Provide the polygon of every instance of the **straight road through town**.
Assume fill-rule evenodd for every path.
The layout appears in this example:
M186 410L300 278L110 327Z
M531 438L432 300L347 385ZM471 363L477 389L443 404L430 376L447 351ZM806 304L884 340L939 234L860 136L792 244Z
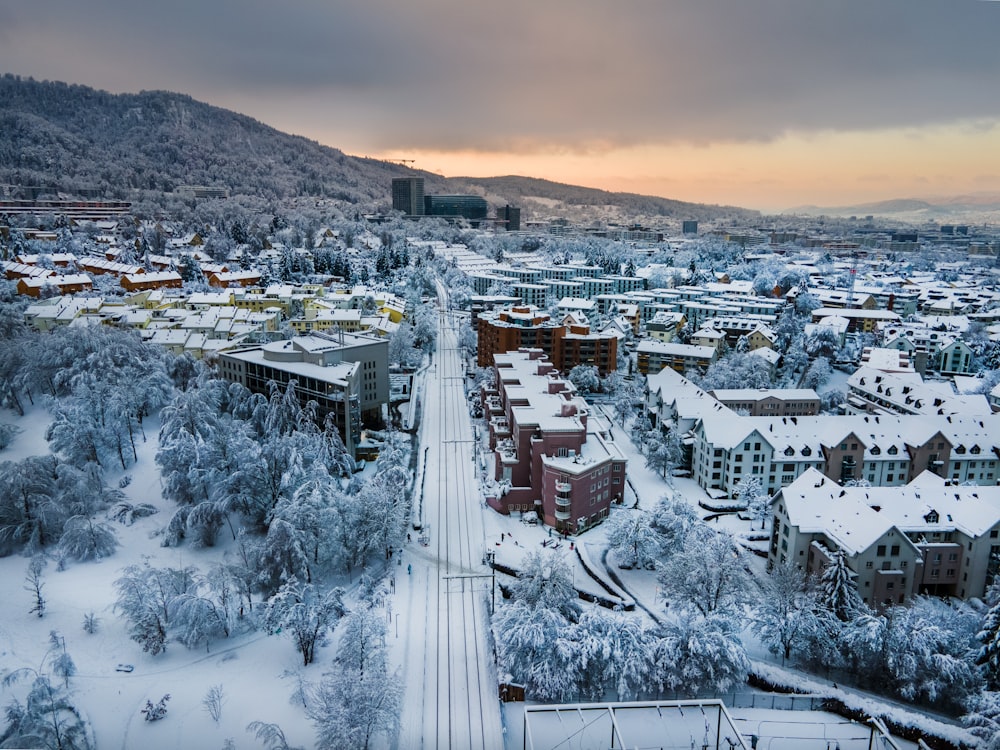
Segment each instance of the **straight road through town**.
M457 318L446 312L440 312L437 349L424 380L420 449L425 452L420 536L426 535L427 546L411 541L404 555L412 566L404 607L411 622L404 627L406 641L403 645L405 693L399 748L503 748L503 739L495 668L489 632L490 577L484 558L483 508L473 461L473 436L465 393L463 360L457 346Z

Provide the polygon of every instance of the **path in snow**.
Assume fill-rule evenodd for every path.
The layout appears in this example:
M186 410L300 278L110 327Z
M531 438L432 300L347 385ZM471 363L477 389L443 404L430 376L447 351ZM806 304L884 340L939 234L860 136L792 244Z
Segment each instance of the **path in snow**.
M439 321L438 345L432 366L426 371L421 426L421 450L425 449L421 528L407 548L403 563L412 566L412 574L401 573L402 639L405 692L399 748L503 748L503 737L488 619L490 580L488 567L483 563L484 549L483 507L473 465L473 436L465 393L463 363L457 348L456 320L444 312ZM426 534L429 542L425 547L417 542L417 534Z

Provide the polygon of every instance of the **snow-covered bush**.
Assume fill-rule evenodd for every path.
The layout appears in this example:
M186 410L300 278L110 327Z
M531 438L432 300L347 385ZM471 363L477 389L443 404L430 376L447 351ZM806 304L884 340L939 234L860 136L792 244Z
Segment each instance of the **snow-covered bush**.
M152 515L159 511L156 507L147 503L140 503L134 504L127 500L123 500L116 503L110 510L108 514L110 518L126 526L130 526L138 519Z
M167 711L166 703L170 698L170 694L165 694L155 706L151 700L147 700L145 707L140 710L140 713L143 714L145 721L150 722L161 720L166 715Z

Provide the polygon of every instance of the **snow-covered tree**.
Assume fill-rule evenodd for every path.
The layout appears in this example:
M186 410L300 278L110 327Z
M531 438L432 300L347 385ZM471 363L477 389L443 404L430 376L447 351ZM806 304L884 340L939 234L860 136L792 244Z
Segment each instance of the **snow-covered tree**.
M855 575L848 565L846 556L843 550L838 548L833 554L830 563L824 568L819 580L818 591L818 598L821 605L841 622L849 622L863 610L863 604L853 579Z
M657 680L664 689L683 692L686 696L705 692L723 692L746 680L750 662L740 641L736 627L730 619L714 616L704 617L691 613L683 613L675 620L669 621L661 626L652 647Z
M829 380L833 373L828 357L819 356L810 365L806 372L802 381L802 385L807 388L817 389Z
M165 650L170 622L171 604L175 598L190 591L194 586L194 569L155 568L147 565L129 565L114 583L117 594L115 609L128 621L130 638L140 644L146 652L156 655Z
M266 536L259 545L256 560L256 566L258 573L258 586L265 596L273 594L286 582L296 578L309 582L311 578L309 555L306 546L306 539L293 525L281 519L275 519L271 524Z
M614 690L619 701L635 700L638 694L652 687L655 683L653 663L653 639L636 617L589 607L571 628L569 638L576 646L577 673L582 679L581 689L584 695L593 700L600 700L608 686Z
M170 694L166 694L154 705L151 700L147 699L146 705L139 711L143 715L146 722L153 722L161 720L166 716L167 710L166 704L170 699Z
M1000 750L1000 693L991 691L984 691L971 700L968 714L962 717L963 724L977 737L983 741L979 750Z
M293 577L281 586L279 590L268 600L264 612L264 624L271 633L281 629L293 639L297 650L302 656L304 667L314 662L316 647L325 643L328 632L347 612L342 600L342 591L338 588L324 593L311 584L301 584Z
M90 733L87 723L81 713L71 701L66 691L54 685L48 676L29 669L11 671L3 678L3 686L8 687L23 679L32 679L31 686L23 704L15 699L5 710L6 725L0 733L0 745L8 747L36 747L51 750L91 750Z
M119 544L116 534L110 525L96 521L89 516L77 515L70 518L66 521L59 544L59 548L62 555L67 558L79 561L99 560L113 555Z
M316 747L322 750L333 750L346 747L368 749L376 738L384 736L386 745L392 745L399 731L403 692L403 684L400 676L387 674L385 670L360 673L344 668L333 668L310 694L307 712L317 732Z
M813 359L822 357L828 360L833 359L840 349L840 343L837 333L830 326L815 326L808 334L803 336L803 349L808 356Z
M581 393L592 393L598 391L601 385L601 381L598 368L594 366L581 364L573 367L569 372L567 378Z
M512 598L516 601L524 602L529 608L536 609L544 608L553 610L570 620L576 620L581 610L572 571L564 558L553 552L544 552L536 550L526 555L517 578L511 586Z
M680 438L675 429L672 429L665 434L660 434L659 431L654 431L647 445L646 464L649 468L659 472L665 478L669 472L681 464L683 455Z
M35 614L40 618L44 616L46 610L47 602L43 593L44 583L42 572L46 564L45 558L37 554L28 564L25 579L24 589L30 593L32 598L32 606L29 610L30 614Z
M233 602L223 596L221 602L216 598L217 590L210 586L205 578L196 577L194 583L188 590L174 596L170 600L168 605L169 617L169 632L172 637L190 649L199 647L203 642L207 647L212 639L228 637L231 633L235 617Z
M775 564L763 580L762 593L755 606L752 627L762 642L772 653L781 655L783 664L790 656L796 644L808 641L809 636L821 629L821 623L817 613L816 596L803 571L792 563Z
M370 672L380 673L385 671L386 663L386 629L384 617L369 608L362 608L345 615L337 655L337 661L341 668L360 675Z
M662 565L659 580L671 603L682 609L694 610L706 616L723 612L735 617L739 607L749 599L750 575L747 568L746 554L729 533L706 529L687 536L683 549L670 556Z
M737 484L733 493L741 502L744 506L748 507L752 499L764 494L763 486L760 479L756 476L747 474L743 476Z
M186 517L187 535L191 540L192 545L196 547L213 547L224 522L224 515L218 504L210 501L205 501L192 507Z
M768 363L760 357L751 353L731 352L712 364L700 380L699 385L706 390L730 389L735 388L765 388L771 386L771 376Z
M695 509L689 501L678 495L667 495L662 497L654 509L651 520L651 526L662 540L662 551L665 556L669 556L675 552L684 549L686 541L690 533L701 526L701 522Z
M664 540L653 527L653 516L651 512L639 509L623 509L614 510L606 525L606 531L608 547L621 568L630 569L638 567L654 571L657 561L662 557Z
M65 639L54 629L49 635L50 645L48 653L51 657L50 666L52 675L62 679L64 688L69 689L69 679L77 673L77 668L73 660L66 650Z
M977 639L981 645L976 661L983 667L986 679L990 687L994 689L1000 686L1000 578L995 578L987 592L985 600L988 607L977 634Z
M154 506L148 503L133 503L126 499L117 501L108 512L109 518L126 526L130 526L137 520L157 513L158 509Z
M263 744L267 750L303 750L303 748L293 747L289 745L283 731L278 724L259 721L254 721L247 724L246 731L253 733L257 741Z
M523 600L515 600L498 608L493 620L493 629L497 648L499 665L518 682L525 685L527 693L538 700L553 701L567 700L575 694L579 682L577 644L573 639L570 621L556 610L545 606L533 607Z
M58 541L67 514L58 500L57 480L59 460L54 456L33 456L18 462L5 462L0 465L0 540L16 547L23 547L29 552L35 552Z

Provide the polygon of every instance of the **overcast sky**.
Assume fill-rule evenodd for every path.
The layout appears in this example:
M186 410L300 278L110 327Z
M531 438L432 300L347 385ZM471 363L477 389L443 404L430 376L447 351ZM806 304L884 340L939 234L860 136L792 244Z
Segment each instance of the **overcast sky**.
M133 0L0 0L0 71L124 92L158 89L182 92L354 154L414 159L414 166L452 176L518 173L611 189L770 209L810 203L833 205L868 200L975 192L1000 192L1000 2L965 0L511 0L499 3L476 0L284 0L173 0L155 4Z

